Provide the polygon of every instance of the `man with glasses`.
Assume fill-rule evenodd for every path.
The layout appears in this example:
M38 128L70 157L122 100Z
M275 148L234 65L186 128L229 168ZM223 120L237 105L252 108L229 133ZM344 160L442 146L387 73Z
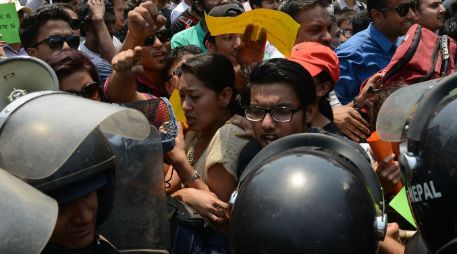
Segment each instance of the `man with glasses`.
M122 51L115 55L112 61L112 66L113 70L112 74L107 80L104 87L106 99L111 102L131 102L145 100L157 97L168 97L169 94L165 86L165 79L163 72L165 65L165 61L168 54L166 43L168 43L170 38L164 26L166 19L158 12L157 5L150 1L146 1L128 13L128 33L124 42Z
M278 58L274 58L266 61L254 68L250 76L250 85L246 100L250 103L245 109L246 118L251 122L255 139L249 142L243 149L240 154L238 165L238 174L241 174L245 167L249 162L261 149L277 139L293 134L307 132L310 127L315 108L315 103L316 97L314 83L313 79L307 70L297 63L289 60Z
M77 49L79 45L79 36L74 36L70 24L71 19L63 9L54 5L47 5L37 10L35 14L28 15L21 21L20 36L22 45L29 55L35 57L45 60L51 55L53 51L65 48L72 48Z

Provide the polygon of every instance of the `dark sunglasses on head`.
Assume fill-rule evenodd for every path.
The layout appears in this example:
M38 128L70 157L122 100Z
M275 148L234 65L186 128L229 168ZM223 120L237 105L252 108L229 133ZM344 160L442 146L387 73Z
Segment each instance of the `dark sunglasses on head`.
M67 92L86 98L94 100L98 99L101 97L101 93L99 84L96 82L91 82L93 83L86 84L81 90L81 91L68 90L64 90Z
M171 40L172 36L171 30L167 29L165 29L157 32L156 35L152 35L145 38L143 45L146 46L150 46L154 44L156 38L159 39L160 42L163 43L169 42Z
M69 35L66 36L52 35L34 45L33 47L36 47L41 44L46 42L49 46L50 48L54 50L61 49L63 48L65 41L69 46L69 47L74 49L78 48L80 41L80 40L79 36Z
M390 10L395 10L401 18L407 15L410 9L415 10L417 6L417 2L415 1L411 1L411 2L400 4L399 6L395 7L390 7L378 9L381 10L379 11L386 12Z

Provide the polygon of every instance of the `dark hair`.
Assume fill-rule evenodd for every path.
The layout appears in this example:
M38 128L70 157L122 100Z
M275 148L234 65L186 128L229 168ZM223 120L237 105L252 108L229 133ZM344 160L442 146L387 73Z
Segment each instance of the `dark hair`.
M263 0L250 0L248 1L251 8L252 9L254 9L260 7L261 3Z
M171 50L170 54L167 57L165 62L164 75L165 80L166 80L170 77L168 77L168 72L171 67L176 63L182 60L183 56L190 55L194 56L202 53L200 49L197 46L193 45L186 45L184 46L179 46Z
M372 17L370 15L367 10L364 10L359 13L355 15L352 19L353 34L355 34L361 31L366 29L372 21Z
M62 2L57 2L53 4L59 7L60 7L65 10L65 9L73 11L76 14L78 14L77 11L74 6L68 3Z
M332 122L333 122L333 112L332 108L330 104L329 96L330 90L327 94L322 97L319 103L318 108L320 113L322 114ZM321 83L330 82L331 85L332 83L332 88L335 84L332 77L327 71L323 71L318 74L314 77Z
M390 0L367 0L366 5L367 3L367 7L368 15L372 16L371 15L370 13L372 9L380 9L388 7L389 1Z
M252 85L269 85L277 83L287 84L292 87L300 101L301 106L304 110L308 106L315 103L316 94L315 91L314 80L307 70L298 63L286 59L278 58L270 59L256 66L252 71L250 77L249 90ZM250 91L247 94L247 101L250 101Z
M186 73L194 75L198 79L203 82L206 87L218 93L222 92L227 87L231 88L233 92L229 107L231 113L238 113L241 111L239 106L236 102L235 78L235 74L233 65L229 59L221 54L213 53L205 53L194 56L181 65L181 69L182 73Z
M382 88L373 94L369 95L372 98L365 102L367 105L368 110L367 119L369 126L372 131L376 131L376 123L378 114L382 105L389 96L394 92L403 87L409 85L402 81L400 81L387 86Z
M336 22L339 28L344 21L352 22L352 20L357 13L354 10L346 8L335 13Z
M310 9L318 5L324 8L328 7L329 5L328 1L326 0L286 0L280 5L279 10L287 14L293 18L293 19L297 20L301 11Z
M71 20L70 16L60 7L55 5L46 5L38 9L36 13L32 14L26 16L22 19L19 32L22 45L25 50L34 46L37 42L37 37L40 29L44 24L50 20L60 20L64 21L69 24Z
M127 20L128 18L128 13L137 7L142 3L148 1L146 0L128 0L125 5L124 14L124 19Z
M94 81L100 83L100 80L96 68L92 62L85 56L77 50L73 49L66 49L62 50L53 52L49 58L46 61L54 71L60 81L76 72L81 71L87 71L90 75Z
M440 30L440 35L447 35L457 41L457 15L454 15L449 19L445 21L444 25Z

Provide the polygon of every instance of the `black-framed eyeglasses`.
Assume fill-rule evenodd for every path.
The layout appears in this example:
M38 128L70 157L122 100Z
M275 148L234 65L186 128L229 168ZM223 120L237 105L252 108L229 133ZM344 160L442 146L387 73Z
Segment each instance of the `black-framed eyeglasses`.
M410 9L413 10L415 10L417 6L417 2L415 1L410 1L412 2L403 3L396 7L390 7L378 9L381 10L379 11L386 12L390 10L395 10L401 18L407 15Z
M65 42L69 45L69 47L74 49L78 48L79 44L80 44L80 40L79 36L69 35L65 36L53 35L52 35L47 38L35 44L33 47L36 47L41 44L46 43L47 43L52 50L56 50L64 48L63 47Z
M301 108L293 108L285 106L279 106L270 108L266 108L258 106L249 106L245 108L245 114L247 119L255 122L263 120L266 114L269 113L273 120L277 122L288 122L292 120L293 114L301 110Z
M166 29L158 31L155 35L151 35L145 38L143 45L145 46L149 46L153 45L157 37L161 43L171 42L172 34L171 30L167 29Z
M93 83L86 84L81 90L81 91L68 90L64 90L67 92L86 98L94 100L99 99L101 96L101 89L98 83L96 82L91 82Z

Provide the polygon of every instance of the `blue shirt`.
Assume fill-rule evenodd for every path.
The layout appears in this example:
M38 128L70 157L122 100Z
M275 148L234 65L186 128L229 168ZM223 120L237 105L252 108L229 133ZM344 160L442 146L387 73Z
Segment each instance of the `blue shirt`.
M361 84L368 78L388 65L403 37L399 37L395 43L392 42L371 23L368 28L356 34L336 49L336 53L340 63L340 79L335 86L335 91L338 98L343 105L352 101L359 93Z

